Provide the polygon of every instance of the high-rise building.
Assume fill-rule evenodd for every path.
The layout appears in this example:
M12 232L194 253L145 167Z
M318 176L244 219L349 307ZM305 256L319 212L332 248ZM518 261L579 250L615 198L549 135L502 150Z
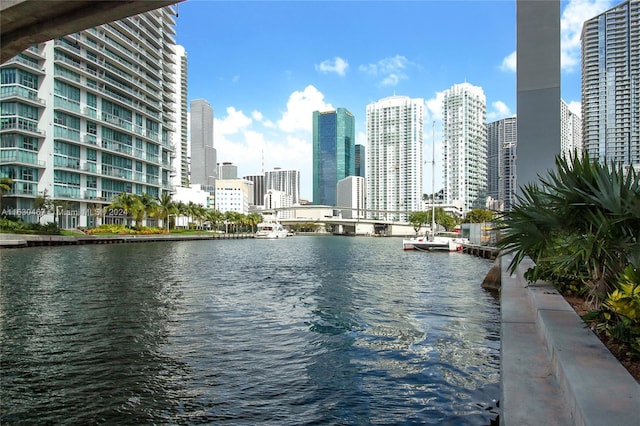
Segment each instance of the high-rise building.
M264 174L258 174L245 176L244 175L243 179L253 182L253 192L250 198L249 203L258 206L264 206L264 197L266 193L265 184L265 178Z
M265 195L263 202L265 210L272 211L275 219L286 219L292 217L292 211L288 208L294 205L293 199L291 195L275 189L268 189Z
M174 154L175 115L177 110L175 97L176 87L174 8L167 7L75 33L31 47L0 66L1 85L0 176L11 178L14 183L10 191L3 195L3 207L29 210L34 208L36 197L46 195L65 212L57 219L62 227L92 226L117 219L104 215L103 209L120 193L147 194L156 197L171 191L171 164ZM25 215L24 221L37 221L36 215Z
M366 155L365 146L360 144L355 144L355 171L354 176L365 177L365 164L366 160L365 153Z
M174 186L188 187L190 181L189 170L188 109L187 94L187 55L183 46L177 45L175 50L176 52L175 56L176 80L177 81L175 97L177 101L176 124L175 153L175 159L173 163L173 168L176 172L173 176L172 182Z
M230 162L225 162L221 163L218 163L217 168L217 179L238 179L237 173L237 169L238 170L237 166Z
M463 214L475 208L485 208L487 191L487 139L486 116L486 98L482 89L465 82L453 86L444 92L443 109L444 190L445 204L452 204L461 209Z
M487 124L487 196L490 197L491 203L488 207L495 210L510 211L516 200L516 159L517 137L517 119L515 116L495 121Z
M252 186L252 182L242 179L223 179L217 178L216 182L215 199L216 209L223 213L230 211L245 214L249 213L250 198L253 191Z
M584 23L582 31L582 95L583 147L591 158L603 164L612 164L624 166L633 166L636 170L640 168L640 2L636 0L627 0Z
M337 187L337 206L341 208L342 214L342 218L347 219L362 218L366 217L365 206L366 183L364 177L356 176L350 176L339 181Z
M366 106L367 158L367 172L366 176L367 206L369 217L387 220L406 221L410 213L421 209L421 201L423 194L423 127L424 99L393 95Z
M279 168L274 168L273 170L265 172L265 191L274 190L280 191L291 197L292 205L298 205L300 202L300 171L290 169L286 170Z
M338 108L337 110L321 112L313 111L313 198L314 204L335 206L337 201L336 194L338 181L355 174L355 122L354 117L346 108Z
M561 119L560 123L561 127L561 154L566 157L571 156L575 154L579 156L582 154L582 120L580 116L569 109L569 105L563 100L561 100L561 106L560 110L561 114Z
M191 168L191 183L211 186L215 186L215 180L217 172L216 161L216 152L214 148L213 129L213 110L208 101L201 99L191 100L190 108Z

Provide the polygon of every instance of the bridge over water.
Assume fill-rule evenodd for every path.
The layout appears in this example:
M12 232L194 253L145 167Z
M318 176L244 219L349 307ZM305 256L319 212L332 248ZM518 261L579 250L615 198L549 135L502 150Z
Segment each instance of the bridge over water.
M408 216L411 212L406 211L365 209L356 209L349 207L314 205L305 205L272 209L261 212L265 218L272 214L285 226L299 224L313 224L330 228L333 233L352 235L376 235L401 236L416 235L413 225L398 218L402 216ZM390 217L395 219L387 219Z

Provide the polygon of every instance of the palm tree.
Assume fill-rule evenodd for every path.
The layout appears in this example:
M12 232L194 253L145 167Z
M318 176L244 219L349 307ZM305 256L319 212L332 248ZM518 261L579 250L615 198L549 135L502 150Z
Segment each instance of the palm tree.
M142 206L136 217L136 225L141 226L143 221L145 218L154 216L158 205L157 199L146 193L137 196Z
M184 205L184 209L183 213L190 218L190 222L193 222L195 227L201 226L201 223L206 214L206 210L201 204L197 204L191 201L188 204Z
M13 185L13 181L11 178L7 177L0 177L0 214L2 211L2 198L4 194L4 193L12 191L11 190Z
M236 217L236 212L231 211L227 211L225 212L224 213L224 221L226 226L227 224L227 228L226 230L228 233L228 224L232 225L232 231L234 231L236 225L237 215Z
M218 231L219 229L219 224L223 222L224 220L224 214L222 213L218 210L214 209L215 210L209 210L207 213L207 219Z
M142 224L138 220L141 211L144 207L138 196L127 192L123 192L115 197L112 202L107 208L107 210L111 210L117 216L124 216L127 218L134 218L136 221L136 225Z
M193 216L198 228L202 230L203 224L203 222L206 216L207 212L205 207L199 204L196 204L192 211L193 211Z
M163 193L157 201L156 217L162 221L165 228L166 232L169 232L169 219L170 215L178 213L178 209L175 203L173 202L171 194L167 193Z
M540 186L533 184L525 186L516 206L511 211L504 214L502 226L504 237L497 243L504 253L515 253L509 268L512 273L527 255L537 264L526 276L531 281L542 279L557 283L572 281L583 287L594 306L598 308L602 300L614 289L617 277L629 263L640 267L640 176L631 168L626 174L621 167L611 168L589 160L588 155L568 160L560 157L556 158L557 172L550 171L547 178L541 178Z
M247 216L247 222L251 227L251 231L252 233L256 232L255 227L257 224L262 222L262 215L261 215L257 213L252 213L248 215Z

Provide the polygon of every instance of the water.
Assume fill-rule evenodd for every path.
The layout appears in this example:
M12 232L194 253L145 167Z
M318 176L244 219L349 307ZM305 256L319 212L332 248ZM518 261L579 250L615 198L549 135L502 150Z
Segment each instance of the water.
M28 248L0 251L0 399L2 424L199 424L421 424L484 425L495 419L499 387L499 303L479 286L492 262L459 253L403 252L399 238L297 237L280 240L235 240Z

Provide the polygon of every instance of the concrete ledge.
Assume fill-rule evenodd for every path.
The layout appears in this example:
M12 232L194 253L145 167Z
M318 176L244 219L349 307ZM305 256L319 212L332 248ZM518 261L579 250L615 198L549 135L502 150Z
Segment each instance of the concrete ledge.
M500 424L509 426L568 425L573 424L563 393L555 377L543 339L538 330L535 311L527 290L522 284L522 276L510 276L506 269L510 261L500 257L501 267L501 371Z
M201 234L189 234L185 235L179 234L120 235L99 236L101 235L77 236L45 235L23 234L0 234L0 248L44 246L78 245L97 244L141 243L145 242L176 241L211 240L242 239L249 239L255 236L252 234L228 234L205 233Z
M501 298L502 320L502 380L501 425L525 425L548 424L636 426L640 424L640 386L575 312L562 296L549 284L541 281L529 286L522 274L534 264L528 259L522 263L512 276L506 270L511 258L502 256L502 291ZM539 417L544 410L563 411L562 416L557 418ZM525 396L513 396L513 392L526 392ZM549 377L543 377L545 372L549 372Z

